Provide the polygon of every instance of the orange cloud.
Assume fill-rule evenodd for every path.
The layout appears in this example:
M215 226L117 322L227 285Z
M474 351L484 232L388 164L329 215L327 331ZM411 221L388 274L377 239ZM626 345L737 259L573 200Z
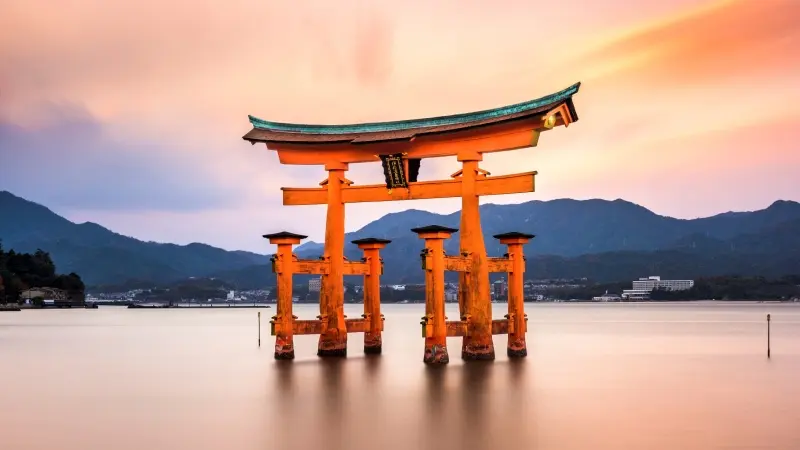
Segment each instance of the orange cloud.
M791 58L800 44L800 4L793 0L771 0L767 2L745 0L721 1L687 15L660 21L646 27L640 27L625 35L579 56L574 62L590 68L588 76L592 78L592 71L603 73L602 68L612 68L611 76L617 71L635 72L637 79L647 84L708 82L758 73L774 74L779 73L788 74L800 68L800 58Z

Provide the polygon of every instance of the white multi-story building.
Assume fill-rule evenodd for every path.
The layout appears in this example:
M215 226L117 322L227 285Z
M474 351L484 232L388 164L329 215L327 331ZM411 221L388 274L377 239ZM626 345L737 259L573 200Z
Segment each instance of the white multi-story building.
M318 278L313 278L308 281L308 288L309 292L319 292L321 289L321 277L316 277Z
M663 289L673 291L690 289L694 284L694 280L661 280L660 276L652 276L640 279L632 282L632 290L644 290L651 291L655 289Z
M632 289L623 291L622 297L626 299L649 299L651 291L655 289L663 289L671 291L677 291L691 289L694 285L694 280L661 280L660 276L652 276L640 279L632 282Z

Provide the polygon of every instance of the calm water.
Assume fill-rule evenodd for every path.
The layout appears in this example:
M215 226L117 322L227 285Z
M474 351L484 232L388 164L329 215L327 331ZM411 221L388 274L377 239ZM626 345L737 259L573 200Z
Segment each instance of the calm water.
M387 305L383 357L363 358L360 335L351 335L347 361L319 360L315 355L316 337L298 337L296 343L297 361L274 363L267 319L275 310L263 310L262 348L258 348L256 310L131 310L107 307L96 310L55 310L0 313L0 446L3 450L32 449L192 449L532 449L800 449L800 307L786 304L590 305L547 304L526 306L529 317L529 358L513 363L505 357L505 338L495 337L498 359L493 363L461 363L459 339L450 339L451 364L443 369L428 369L421 363L423 346L418 323L424 305ZM766 360L766 312L772 313L772 360ZM317 307L308 305L295 308L300 318L314 318ZM361 305L347 305L347 315L358 317ZM496 305L498 317L506 305Z

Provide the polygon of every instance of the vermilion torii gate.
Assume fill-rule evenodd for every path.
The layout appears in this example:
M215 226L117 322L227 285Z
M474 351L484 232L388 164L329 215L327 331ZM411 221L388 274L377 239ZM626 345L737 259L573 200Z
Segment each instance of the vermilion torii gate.
M462 201L460 228L460 258L450 262L459 273L459 306L461 321L452 335L464 335L462 353L463 359L494 359L492 332L498 321L492 321L489 278L491 260L487 258L480 222L479 196L534 192L536 172L497 176L493 176L478 167L482 154L537 146L540 133L562 125L567 126L578 119L572 99L580 87L579 83L561 91L535 100L485 111L422 119L348 125L311 125L271 122L248 116L253 127L243 138L253 144L263 141L268 149L277 151L281 164L322 165L329 175L317 188L282 188L284 205L327 205L326 228L323 258L303 273L320 273L322 277L319 321L296 321L285 305L278 304L276 334L276 358L293 356L293 348L289 344L292 332L304 327L309 333L320 334L318 356L346 356L348 326L343 314L343 278L347 266L349 274L369 274L368 268L352 269L353 263L344 259L344 204L351 203L460 197ZM462 167L447 180L416 181L422 158L456 156ZM357 185L343 176L351 163L382 162L387 184L373 185ZM303 263L291 255L291 246L305 236L278 233L268 236L278 244L289 245L282 252L285 261L295 260L294 265ZM527 239L523 233L511 234L503 242L519 243ZM365 330L365 326L350 326L352 332Z

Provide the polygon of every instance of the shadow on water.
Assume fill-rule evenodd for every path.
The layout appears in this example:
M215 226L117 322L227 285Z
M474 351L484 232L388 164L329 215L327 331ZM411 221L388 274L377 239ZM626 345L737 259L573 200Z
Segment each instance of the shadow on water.
M461 440L461 448L475 449L492 448L493 444L488 421L495 417L488 411L491 407L490 389L492 384L492 379L495 369L495 363L491 361L470 361L462 366L461 381L461 397L462 407L457 409L462 417L460 421L460 428L457 432Z
M422 434L424 441L421 448L447 448L447 441L452 438L450 431L452 431L452 422L449 416L451 412L447 406L446 380L447 368L439 366L425 366L424 371L426 389L421 400L424 404L424 413L421 417L423 421Z

